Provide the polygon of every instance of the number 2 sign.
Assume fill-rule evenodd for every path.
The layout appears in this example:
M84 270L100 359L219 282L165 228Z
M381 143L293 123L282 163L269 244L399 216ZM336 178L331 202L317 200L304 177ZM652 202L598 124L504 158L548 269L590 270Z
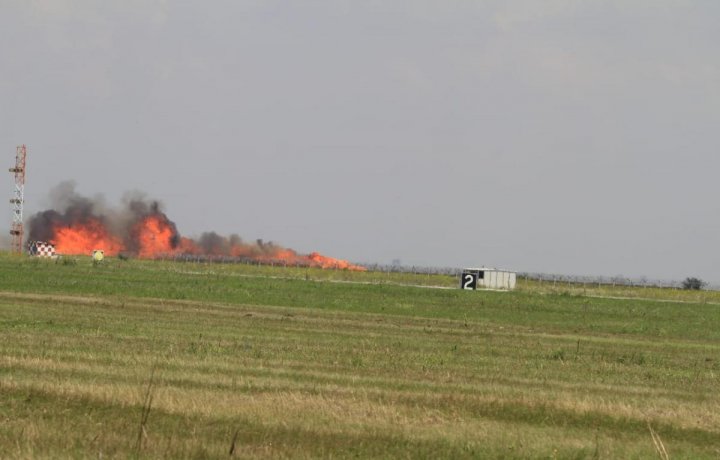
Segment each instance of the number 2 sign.
M461 289L470 290L477 290L478 275L478 271L473 271L467 270L462 272L460 286Z

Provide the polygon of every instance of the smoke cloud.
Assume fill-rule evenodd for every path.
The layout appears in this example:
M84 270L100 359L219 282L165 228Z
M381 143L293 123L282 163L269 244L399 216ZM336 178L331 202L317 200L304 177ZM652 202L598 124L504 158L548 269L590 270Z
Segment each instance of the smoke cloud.
M317 253L302 255L291 249L259 239L252 243L245 243L239 235L223 236L213 231L204 233L196 239L181 236L175 223L165 214L159 201L149 199L141 192L130 192L125 195L119 207L109 206L101 195L90 199L77 193L74 182L62 182L51 191L51 209L39 212L29 219L29 241L42 241L52 243L59 254L90 254L93 250L101 249L109 256L121 254L143 258L152 258L189 255L208 257L228 257L252 259L261 262L277 261L291 264L357 270L364 270L346 261L327 257Z

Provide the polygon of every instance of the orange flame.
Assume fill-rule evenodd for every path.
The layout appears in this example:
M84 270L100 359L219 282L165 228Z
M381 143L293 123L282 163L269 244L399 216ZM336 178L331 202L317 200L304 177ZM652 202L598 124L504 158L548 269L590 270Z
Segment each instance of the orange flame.
M307 256L312 261L313 265L325 269L336 269L358 271L366 271L367 269L361 266L351 264L347 261L324 256L316 252L314 252Z
M119 254L123 249L123 245L121 239L110 234L100 220L90 218L84 222L71 227L67 226L57 227L54 230L54 238L50 241L55 245L57 252L65 254L91 254L93 250L98 249L104 250L105 254L113 256Z
M169 255L174 253L178 242L176 233L174 229L161 215L150 215L136 223L133 229L133 233L138 244L138 256L141 258L150 258L162 255Z
M177 248L176 253L180 254L201 255L202 251L193 240L189 238L181 237Z
M251 259L264 263L280 263L341 270L366 271L365 267L354 265L344 260L328 257L315 252L308 255L302 255L291 249L260 241L256 244L229 244L231 240L224 239L224 246L203 249L196 241L188 238L180 237L173 223L161 212L142 217L132 225L125 241L120 237L111 233L100 218L90 217L71 225L56 225L50 242L54 244L58 253L69 255L91 254L94 249L103 249L106 255L113 256L125 251L133 252L140 258L148 259L169 256L188 255L213 256L226 256Z

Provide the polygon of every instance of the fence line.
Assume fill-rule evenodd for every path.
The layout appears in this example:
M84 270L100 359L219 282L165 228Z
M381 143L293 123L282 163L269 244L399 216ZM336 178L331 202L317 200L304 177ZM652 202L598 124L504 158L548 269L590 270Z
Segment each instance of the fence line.
M645 277L632 278L621 275L611 276L593 276L556 274L529 272L517 272L517 281L532 281L551 284L555 286L564 284L587 287L615 287L619 286L628 287L683 289L683 281L672 280L649 279ZM319 267L309 261L290 261L279 259L265 259L261 260L245 257L189 255L175 255L162 258L168 260L203 263L239 264L262 266L308 268ZM443 275L456 277L461 275L463 269L454 267L413 266L388 264L351 262L351 263L365 268L370 272L393 273L408 273L424 275ZM709 290L720 290L720 285L708 284L703 288ZM337 267L330 267L325 270L345 270Z

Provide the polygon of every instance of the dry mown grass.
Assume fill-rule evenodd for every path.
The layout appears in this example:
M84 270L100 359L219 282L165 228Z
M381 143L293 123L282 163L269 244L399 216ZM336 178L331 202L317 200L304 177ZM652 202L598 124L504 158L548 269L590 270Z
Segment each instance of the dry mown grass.
M592 335L552 333L511 324L279 307L205 302L2 293L0 307L4 339L0 349L0 386L3 396L0 444L10 457L98 456L201 457L259 457L378 456L401 457L619 457L656 455L648 421L674 457L713 457L719 454L720 427L717 370L718 345L677 339L661 341L635 336L616 339L606 334ZM149 415L139 431L151 369L155 369Z

